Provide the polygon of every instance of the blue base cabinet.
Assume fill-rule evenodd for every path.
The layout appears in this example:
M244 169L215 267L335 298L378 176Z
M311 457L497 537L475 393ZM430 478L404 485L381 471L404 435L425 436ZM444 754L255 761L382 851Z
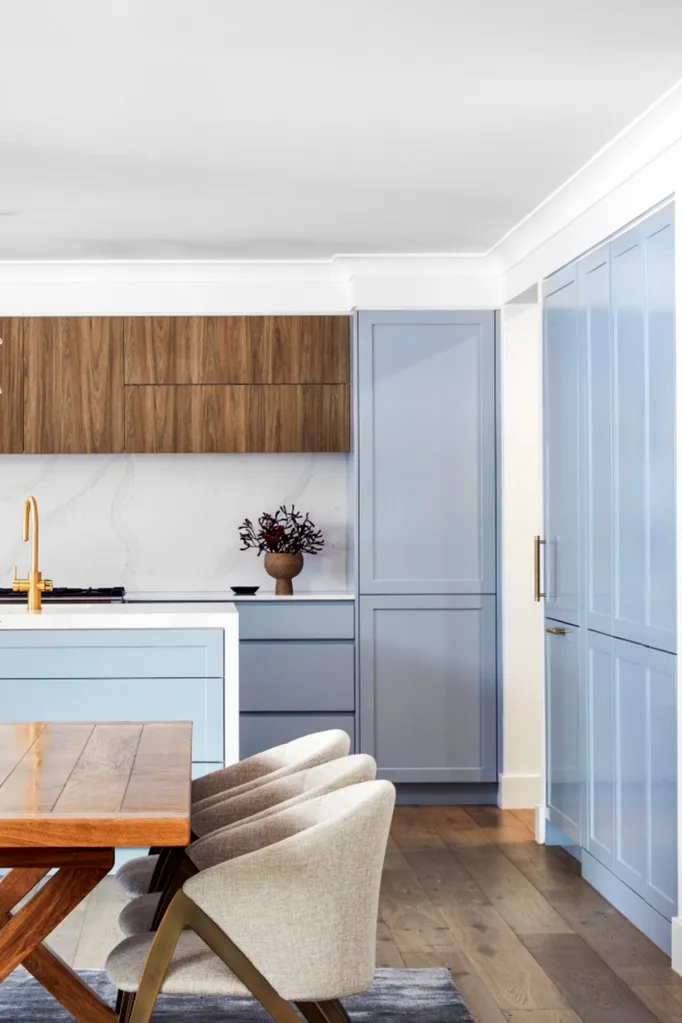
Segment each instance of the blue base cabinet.
M596 633L589 633L587 659L588 696L589 806L588 851L666 919L671 919L677 912L677 829L673 825L677 816L676 658L670 654Z
M224 759L224 688L223 631L215 629L149 629L49 630L39 631L16 630L0 632L0 708L4 721L86 721L189 720L193 725L193 763L222 763Z
M582 831L584 776L582 764L583 737L582 716L582 677L580 661L580 629L546 618L546 712L547 756L547 805L549 821L577 845L581 845Z
M487 782L496 780L496 625L494 596L418 597L360 597L359 630L362 691L361 741L363 751L374 754L382 776L397 782Z
M242 759L313 732L336 728L344 730L350 735L352 751L356 746L355 708L356 704L354 603L349 601L274 602L238 602L240 621L240 755Z

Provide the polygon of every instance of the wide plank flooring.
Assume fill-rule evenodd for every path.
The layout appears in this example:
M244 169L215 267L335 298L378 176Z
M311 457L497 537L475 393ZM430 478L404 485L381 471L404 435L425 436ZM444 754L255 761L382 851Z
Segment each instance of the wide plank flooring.
M531 811L502 811L493 807L397 807L385 864L381 898L377 953L379 966L421 968L441 965L449 969L478 1023L678 1023L682 1017L682 978L671 972L668 958L580 878L576 863L563 851L535 845L532 832L533 821ZM57 951L77 969L101 968L109 950L121 939L116 920L123 903L110 876L50 939Z

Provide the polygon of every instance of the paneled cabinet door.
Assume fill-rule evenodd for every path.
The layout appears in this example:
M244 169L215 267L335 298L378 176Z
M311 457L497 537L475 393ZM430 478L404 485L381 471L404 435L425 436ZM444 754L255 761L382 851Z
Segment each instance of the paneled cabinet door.
M125 317L125 384L157 385L184 384L345 384L349 382L349 318L345 316L228 316Z
M611 243L611 279L614 361L614 535L615 591L613 635L673 652L676 648L675 546L675 345L673 212L670 206Z
M360 592L367 594L495 593L495 567L495 342L493 313L399 312L359 312L357 330Z
M580 624L581 602L581 450L583 398L582 393L582 347L578 323L576 267L572 266L553 277L545 283L544 308L544 488L545 502L544 519L545 549L544 568L545 612L548 617L575 625Z
M496 639L495 596L387 597L360 597L360 749L376 756L381 775L397 782L480 782L496 780Z
M580 330L585 339L585 545L586 621L587 628L612 633L614 580L613 537L614 502L613 497L613 358L611 325L609 249L608 244L580 262L578 284Z
M580 629L546 618L546 665L547 803L549 820L574 842L581 845L584 791L582 705L582 684L580 666Z
M123 320L116 317L81 318L31 318L24 321L25 403L24 412L24 449L26 453L120 453L124 448Z
M614 767L616 800L614 862L614 872L668 920L677 913L677 814L676 659L673 655L613 638L614 710Z
M589 852L609 869L614 870L616 799L615 777L616 721L613 638L591 630L587 633L586 656L587 756L587 829L586 846Z
M22 319L0 319L0 454L23 452L23 389L24 385Z

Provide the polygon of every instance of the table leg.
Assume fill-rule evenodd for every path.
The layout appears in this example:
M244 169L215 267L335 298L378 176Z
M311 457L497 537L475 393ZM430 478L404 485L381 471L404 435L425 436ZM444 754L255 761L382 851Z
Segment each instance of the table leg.
M87 896L108 872L103 869L84 869L62 868L36 894L31 900L7 921L0 931L0 983L4 980L45 937Z
M38 868L14 869L4 876L0 882L0 917L7 913L17 905L46 875L50 869L46 867L36 867Z
M116 1014L79 977L76 973L42 942L49 934L93 889L108 872L108 866L75 868L63 866L33 897L21 910L12 915L8 911L22 899L48 871L47 867L18 868L11 871L0 883L0 983L19 965L23 965L79 1023L116 1023Z

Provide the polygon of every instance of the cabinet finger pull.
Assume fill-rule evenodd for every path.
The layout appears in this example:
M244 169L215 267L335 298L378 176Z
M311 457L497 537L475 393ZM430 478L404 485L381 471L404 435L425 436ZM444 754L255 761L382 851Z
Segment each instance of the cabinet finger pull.
M537 603L540 599L546 597L546 593L541 590L541 553L540 548L545 545L546 541L542 539L538 534L534 538L534 598Z
M558 627L547 627L545 631L549 634L554 635L566 635L566 629Z

